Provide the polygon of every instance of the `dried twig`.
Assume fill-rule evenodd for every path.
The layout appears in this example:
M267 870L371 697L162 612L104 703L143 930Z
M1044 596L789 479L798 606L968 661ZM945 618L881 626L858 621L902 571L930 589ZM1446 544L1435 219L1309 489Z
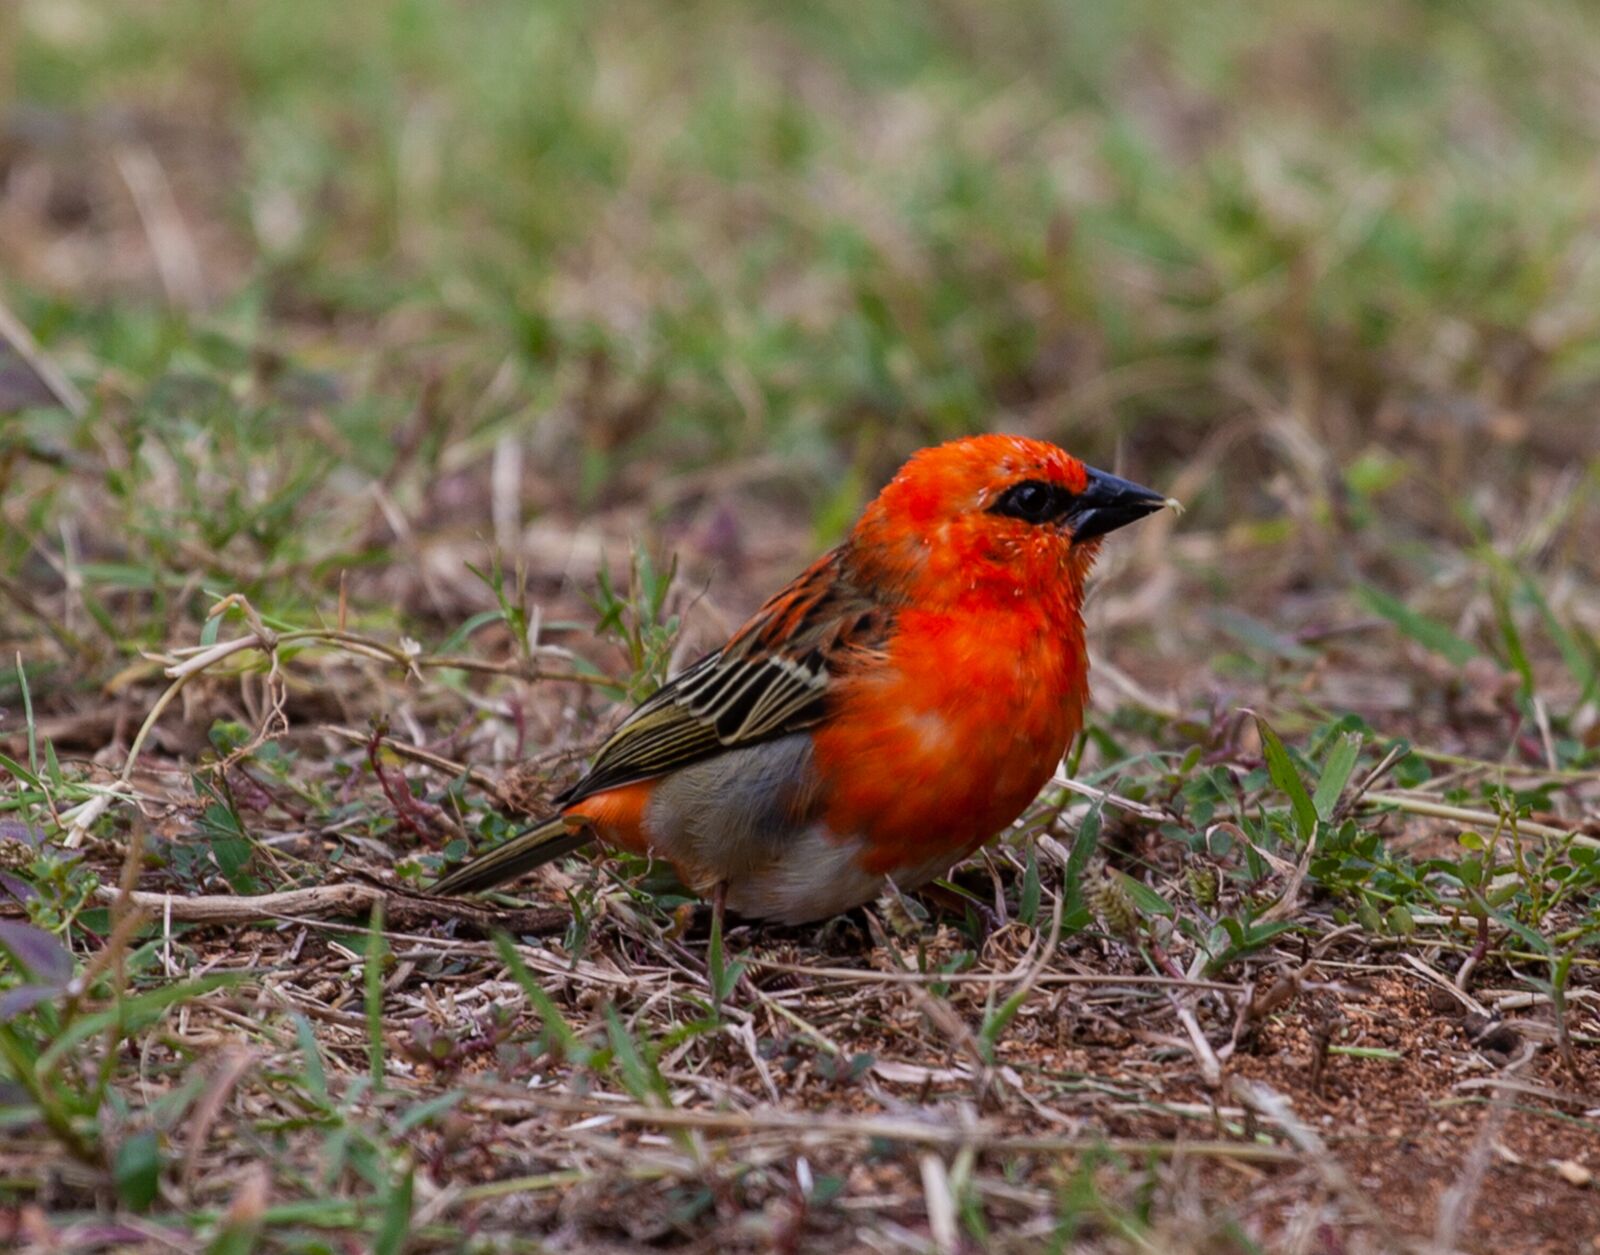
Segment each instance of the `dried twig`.
M162 286L170 303L179 308L196 311L205 304L206 293L199 254L178 205L170 183L156 153L145 143L130 143L119 146L114 153L116 164L131 195L153 257Z
M381 902L387 919L400 925L457 920L483 936L498 931L520 934L549 934L565 930L572 917L563 907L499 911L462 900L430 897L376 884L353 881L251 896L205 895L188 896L140 891L127 896L136 907L160 912L179 922L231 925L269 921L292 922L320 917L368 913ZM117 889L103 886L98 893L104 900L116 899Z
M1493 829L1504 823L1503 818L1491 812L1441 803L1408 793L1392 792L1372 792L1362 799L1362 806L1394 808L1407 813ZM1576 829L1563 828L1528 820L1519 820L1517 827L1519 835L1543 837L1549 839L1570 840L1575 844L1600 850L1600 839L1583 835Z
M1264 1162L1294 1161L1296 1154L1281 1147L1244 1142L1126 1139L1008 1134L998 1124L980 1120L943 1123L892 1116L855 1116L758 1108L747 1112L651 1107L499 1086L468 1084L475 1108L504 1116L524 1112L556 1111L584 1117L608 1117L621 1122L666 1128L693 1128L736 1135L785 1134L808 1140L877 1139L904 1144L956 1148L968 1145L980 1150L1001 1153L1071 1154L1107 1150L1135 1155L1191 1156Z

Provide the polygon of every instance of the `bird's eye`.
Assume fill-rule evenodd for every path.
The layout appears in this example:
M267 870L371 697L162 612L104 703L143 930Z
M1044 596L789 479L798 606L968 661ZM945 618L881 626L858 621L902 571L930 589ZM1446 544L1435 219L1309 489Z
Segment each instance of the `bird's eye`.
M1038 480L1026 480L1009 487L990 508L990 512L1037 524L1053 520L1062 516L1071 503L1071 494L1061 486Z

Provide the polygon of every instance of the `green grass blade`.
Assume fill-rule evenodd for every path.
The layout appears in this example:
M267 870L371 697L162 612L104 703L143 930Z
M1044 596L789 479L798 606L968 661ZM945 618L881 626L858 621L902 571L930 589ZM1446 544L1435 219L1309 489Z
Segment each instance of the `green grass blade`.
M579 1064L587 1062L590 1053L554 1002L537 982L522 960L509 936L498 932L494 938L495 948L514 980L519 984L542 1021L551 1044L561 1056Z
M368 1037L369 1071L374 1088L382 1089L385 1078L385 1050L382 1000L383 996L383 965L388 950L383 930L383 903L381 898L375 901L370 919L364 966L365 1007Z
M1256 721L1272 781L1289 798L1296 831L1302 841L1308 840L1314 831L1318 817L1318 811L1306 789L1292 758L1276 732L1262 719L1257 717Z
M1391 622L1408 637L1457 666L1462 666L1481 655L1478 649L1445 626L1413 610L1396 598L1370 585L1361 584L1356 587L1356 595L1367 608Z
M1359 733L1346 733L1340 736L1325 762L1312 797L1313 808L1318 818L1325 821L1330 819L1356 765L1363 740Z

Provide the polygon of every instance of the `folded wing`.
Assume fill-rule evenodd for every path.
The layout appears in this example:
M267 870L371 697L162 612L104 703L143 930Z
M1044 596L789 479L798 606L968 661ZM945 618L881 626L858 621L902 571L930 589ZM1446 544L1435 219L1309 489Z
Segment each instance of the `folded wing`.
M824 719L835 682L861 659L881 651L893 623L890 611L869 601L844 576L836 553L825 556L769 601L721 649L698 660L638 707L601 747L588 774L556 801L565 807L602 791L667 774L732 747L746 746L809 728Z

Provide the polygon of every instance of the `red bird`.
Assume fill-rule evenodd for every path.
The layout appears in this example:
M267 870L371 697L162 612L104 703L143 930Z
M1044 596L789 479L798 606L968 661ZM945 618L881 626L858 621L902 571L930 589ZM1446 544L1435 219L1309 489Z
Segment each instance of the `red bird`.
M878 897L886 877L909 891L940 877L1017 817L1046 783L1081 724L1088 669L1080 604L1101 536L1163 506L1162 495L1087 466L1052 444L1023 438L985 434L917 452L863 513L849 537L767 602L723 647L698 660L634 710L600 749L589 772L560 798L556 817L455 870L433 886L439 894L486 890L598 838L607 844L668 860L692 890L746 916L795 924L827 917Z

